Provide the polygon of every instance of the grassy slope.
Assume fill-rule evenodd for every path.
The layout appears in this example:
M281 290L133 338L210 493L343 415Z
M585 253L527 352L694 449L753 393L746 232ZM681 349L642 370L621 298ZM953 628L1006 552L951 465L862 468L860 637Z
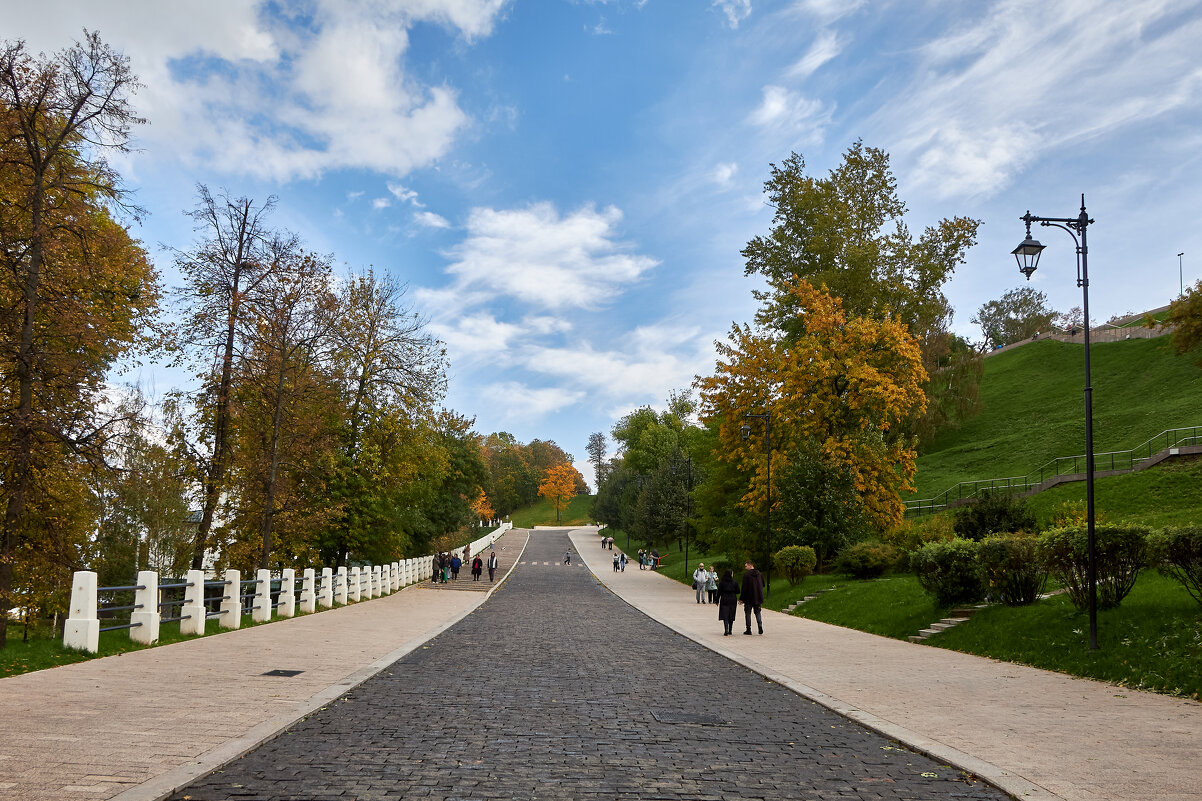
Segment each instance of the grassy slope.
M541 497L538 502L528 507L516 511L510 516L514 526L518 528L529 528L536 525L556 525L556 512L549 500ZM593 521L590 514L594 496L588 495L580 495L572 499L567 508L560 512L560 525L585 525Z
M960 481L1022 475L1057 457L1080 454L1084 451L1083 388L1083 348L1078 345L1044 340L986 359L981 391L983 410L959 429L943 431L925 448L918 460L916 497L930 497ZM1164 429L1202 424L1202 372L1188 359L1174 355L1168 336L1159 338L1095 345L1092 350L1095 451L1100 452L1135 447Z

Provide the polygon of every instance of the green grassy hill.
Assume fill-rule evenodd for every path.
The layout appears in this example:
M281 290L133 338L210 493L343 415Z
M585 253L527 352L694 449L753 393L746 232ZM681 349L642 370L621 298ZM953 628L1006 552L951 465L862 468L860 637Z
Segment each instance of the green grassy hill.
M960 481L1024 475L1057 457L1084 453L1083 346L1049 340L1032 344L987 358L981 389L983 410L959 429L943 431L925 447L917 462L916 498L932 497ZM1092 347L1095 452L1127 449L1137 446L1166 429L1202 424L1202 373L1189 358L1174 355L1169 336L1152 339L1099 344Z
M511 517L514 526L518 528L528 528L538 525L556 525L556 512L549 500L542 498L537 503L514 512ZM579 495L572 499L567 508L560 512L560 525L569 526L587 525L593 521L590 515L594 495Z

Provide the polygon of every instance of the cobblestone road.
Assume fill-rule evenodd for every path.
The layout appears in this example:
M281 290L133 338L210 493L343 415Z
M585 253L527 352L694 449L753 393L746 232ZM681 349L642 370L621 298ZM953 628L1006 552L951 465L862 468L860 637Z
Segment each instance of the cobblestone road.
M570 543L562 532L533 532L521 565L487 603L463 621L339 700L238 761L175 794L174 799L458 799L650 799L699 801L741 799L1004 799L1005 795L862 728L658 625L602 588L576 558L570 567L559 564ZM708 716L711 721L671 722L680 714Z

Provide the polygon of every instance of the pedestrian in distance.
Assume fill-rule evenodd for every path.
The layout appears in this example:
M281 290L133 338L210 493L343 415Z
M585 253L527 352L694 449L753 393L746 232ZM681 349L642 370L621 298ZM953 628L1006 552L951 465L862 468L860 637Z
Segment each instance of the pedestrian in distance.
M569 551L565 551L564 560L565 565L571 565L571 554L570 549Z
M719 611L718 616L724 625L724 636L732 635L732 630L737 610L739 591L739 587L733 576L733 570L726 570L717 585L717 594Z
M708 577L708 573L703 563L699 563L693 574L693 586L696 596L696 603L701 604L706 603L707 596L705 585Z
M614 572L620 572L620 560L619 555L615 554L612 561L613 563L613 568Z
M752 635L751 620L753 612L756 619L759 635L763 634L761 611L763 600L763 587L760 574L751 561L746 561L745 566L739 600L744 606L746 626L744 635Z
M442 562L443 566L442 573L442 583L446 583L450 580L451 560L448 554L444 552L442 555Z
M450 562L451 580L453 581L457 581L458 575L462 565L462 561L458 555L458 553L451 558Z
M439 583L441 577L443 566L443 555L440 553L434 557L433 564L433 569L431 572L431 577L432 583L436 584Z
M482 574L483 566L483 559L477 554L472 563L472 569L473 581L479 581Z
M718 575L715 566L711 565L707 573L705 586L708 598L710 604L717 604L717 591Z
M470 544L464 546L463 553L461 561L461 566L467 566L471 563Z
M620 554L620 562L621 572L624 572L628 559L624 552Z
M498 566L498 558L495 550L491 550L488 562L488 567L490 582L495 581L495 572Z
M658 570L660 559L660 555L657 549L652 548L649 564L651 570Z

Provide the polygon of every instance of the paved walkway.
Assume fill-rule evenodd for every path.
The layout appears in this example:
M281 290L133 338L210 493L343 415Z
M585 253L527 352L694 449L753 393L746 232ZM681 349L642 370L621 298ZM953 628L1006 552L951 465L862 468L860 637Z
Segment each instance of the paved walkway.
M429 592L416 585L389 596L251 628L7 678L0 680L0 801L43 801L158 798L186 780L202 774L248 750L303 715L326 704L475 609L485 600L484 594ZM526 539L525 531L510 531L497 544L519 553ZM275 669L304 671L294 677L270 677L262 674Z
M1069 801L1146 801L1202 799L1202 704L1134 690L928 646L907 643L764 610L764 637L724 636L713 606L696 604L693 591L652 571L613 572L608 550L599 555L596 529L575 530L571 537L604 584L629 604L691 639L901 741L993 780L1020 798L1065 799ZM743 629L741 607L735 631Z
M458 579L440 583L427 580L420 585L428 589L485 592L490 591L496 582L500 582L512 568L521 554L526 542L527 530L510 530L513 534L506 532L494 545L499 560L494 582L489 582L487 566L490 551L486 550L479 554L485 563L480 580L473 580L470 562L461 567ZM462 548L457 552L462 554Z
M567 531L533 532L521 564L485 605L439 636L243 758L175 793L174 800L256 799L266 801L339 799L528 799L704 801L787 799L862 801L880 799L1004 801L1000 792L882 737L678 635L641 614L604 589L585 567L562 565Z

